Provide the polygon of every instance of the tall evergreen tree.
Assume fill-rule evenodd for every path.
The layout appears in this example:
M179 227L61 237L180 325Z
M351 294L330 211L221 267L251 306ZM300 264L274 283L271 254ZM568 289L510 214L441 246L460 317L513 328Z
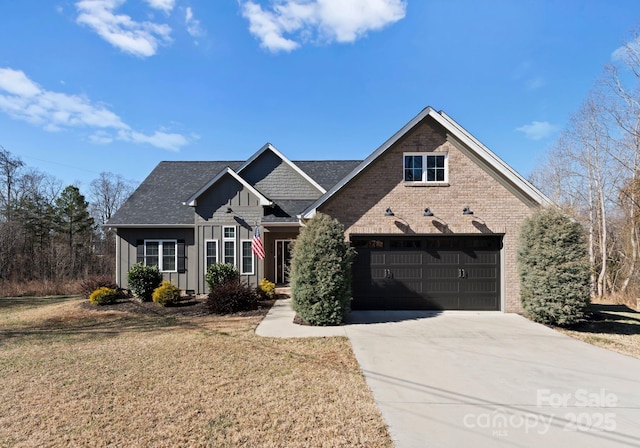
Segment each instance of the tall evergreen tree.
M64 235L69 253L71 265L71 270L68 274L75 276L79 274L78 269L82 267L82 262L90 254L92 249L90 244L94 222L89 213L89 206L85 198L77 187L73 186L67 186L57 199L55 204L56 218L55 222L56 228L60 235Z

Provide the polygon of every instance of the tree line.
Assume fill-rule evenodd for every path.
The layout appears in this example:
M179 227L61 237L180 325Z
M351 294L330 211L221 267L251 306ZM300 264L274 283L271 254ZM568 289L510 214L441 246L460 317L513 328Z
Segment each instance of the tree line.
M640 291L640 281L638 274L640 267L640 44L640 36L636 30L628 42L614 53L614 62L606 66L579 109L572 117L543 162L532 174L532 182L537 185L554 201L583 225L588 245L591 270L591 294L595 297L635 297Z
M115 268L115 234L103 226L134 190L136 185L118 175L104 172L90 183L86 198L75 184L64 187L60 181L51 175L29 167L17 156L0 146L0 284L6 285L36 281L60 283L85 279L91 276L103 275L112 276Z

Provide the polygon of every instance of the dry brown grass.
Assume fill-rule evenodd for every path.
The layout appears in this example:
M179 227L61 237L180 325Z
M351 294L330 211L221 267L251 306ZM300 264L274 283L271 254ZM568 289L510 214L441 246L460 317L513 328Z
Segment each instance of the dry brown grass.
M80 294L81 289L81 281L77 280L42 280L20 281L6 281L0 281L0 297L44 296Z
M281 340L257 337L253 330L262 317L257 313L224 317L139 314L114 310L103 311L84 307L79 299L38 299L33 307L27 301L7 303L10 299L0 299L0 446L120 446L302 447L391 447L391 441L347 340L339 338Z
M559 329L559 331L582 341L640 359L640 314L627 306L616 304L598 303L591 306L593 314L589 320L567 329Z

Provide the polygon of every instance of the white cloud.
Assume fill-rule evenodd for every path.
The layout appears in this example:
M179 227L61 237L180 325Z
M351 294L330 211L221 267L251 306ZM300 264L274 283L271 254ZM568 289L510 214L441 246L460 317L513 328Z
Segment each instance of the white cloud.
M193 38L201 36L205 33L204 32L201 26L200 21L194 18L193 11L191 7L187 7L185 13L185 24L188 32Z
M165 11L163 12L168 13L172 11L175 5L175 0L145 0L145 1L150 7L155 9Z
M51 132L72 128L88 128L96 130L89 137L90 141L96 143L110 143L114 138L135 143L145 143L159 148L177 151L189 143L188 139L180 134L168 133L162 130L147 135L131 128L119 116L102 105L93 103L86 96L73 95L46 90L28 78L24 72L7 68L0 68L0 110L15 119L26 121Z
M557 126L553 125L546 121L542 122L538 121L534 121L530 124L524 125L515 129L518 131L524 133L525 137L532 140L540 140L549 137L559 129Z
M406 10L406 0L351 0L347 2L343 0L270 0L270 10L251 0L242 3L242 14L249 22L249 31L261 41L261 46L273 52L295 50L303 42L314 40L330 42L352 42L363 36L369 31L379 30L404 18Z
M624 61L628 60L630 55L635 54L635 55L640 54L640 37L638 37L633 40L622 46L613 51L611 56L613 60L625 62Z
M167 25L148 22L136 22L129 15L115 14L115 10L123 4L125 0L83 0L76 3L76 7L79 12L76 22L90 27L101 37L115 47L127 53L140 57L148 57L155 54L159 45L170 41L171 28ZM169 3L166 1L154 0L149 2L157 5Z

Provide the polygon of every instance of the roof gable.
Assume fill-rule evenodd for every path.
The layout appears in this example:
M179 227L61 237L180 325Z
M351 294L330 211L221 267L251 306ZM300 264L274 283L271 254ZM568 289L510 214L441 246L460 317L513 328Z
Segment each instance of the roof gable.
M466 148L507 181L521 191L522 194L533 202L541 205L552 204L551 200L514 170L510 167L495 154L483 145L461 126L442 111L438 112L428 106L412 119L357 166L345 177L305 210L300 214L303 219L311 218L316 214L316 209L348 184L375 161L391 147L405 136L427 117L431 118L444 128L446 132L464 144Z
M197 206L197 199L208 190L212 187L220 180L226 176L230 176L243 186L259 199L261 206L268 206L272 205L272 202L229 167L228 166L224 169L202 187L188 199L183 204L193 207Z
M244 163L237 169L238 174L241 174L256 162L265 152L269 151L282 160L283 163L287 165L292 169L322 194L326 193L326 191L320 184L294 163L292 162L286 157L270 143L267 143L262 147Z

